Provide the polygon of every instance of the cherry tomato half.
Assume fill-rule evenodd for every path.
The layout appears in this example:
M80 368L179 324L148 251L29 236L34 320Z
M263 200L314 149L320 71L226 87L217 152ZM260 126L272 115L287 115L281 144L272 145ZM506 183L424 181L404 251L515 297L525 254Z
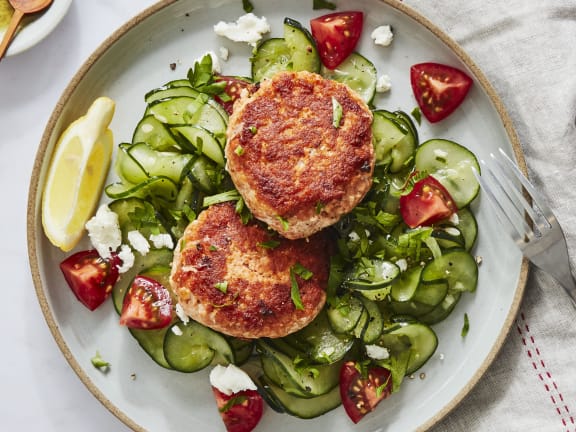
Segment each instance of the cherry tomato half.
M340 373L340 392L343 405L346 412L350 418L354 423L358 423L365 415L373 410L380 402L391 394L392 388L392 379L390 371L380 366L369 366L365 368L364 373L361 372L362 367L353 361L347 361L342 367Z
M94 310L104 302L110 295L113 287L119 276L118 267L121 263L119 258L113 253L111 260L106 260L101 257L96 250L87 250L73 254L60 263L60 268L66 281L76 296L78 300L84 304L89 310Z
M429 225L438 221L449 217L458 210L456 205L453 199L441 183L432 176L428 176L414 184L412 191L409 194L400 196L400 212L405 223L412 228L423 225Z
M410 70L411 85L414 95L421 110L425 117L432 123L440 121L448 116L461 104L468 92L472 84L472 79L464 72L453 67L441 64L429 62L413 65Z
M226 111L230 115L232 114L233 106L235 101L240 98L243 89L247 89L252 87L253 83L247 79L241 77L229 76L216 76L214 81L219 82L226 81L226 86L224 92L227 97L223 97L216 95L215 99Z
M140 275L135 277L123 300L123 306L120 320L120 324L130 328L141 329L156 329L165 327L169 325L172 319L172 300L169 291L161 284L153 279Z
M249 432L253 430L259 422L263 413L263 400L260 394L254 390L246 390L228 395L221 392L216 388L212 387L219 411L226 428L227 432Z
M349 11L332 13L315 18L310 21L311 29L312 34L317 44L319 55L323 64L329 69L334 69L348 57L354 50L362 33L363 21L363 13L359 11Z

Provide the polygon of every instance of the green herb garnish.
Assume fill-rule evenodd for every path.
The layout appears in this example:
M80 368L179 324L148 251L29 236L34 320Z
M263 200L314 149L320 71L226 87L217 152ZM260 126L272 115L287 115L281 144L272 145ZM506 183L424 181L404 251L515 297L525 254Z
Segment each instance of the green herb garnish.
M333 95L332 97L333 119L332 123L334 128L339 128L341 123L343 112L341 104L338 101Z
M417 121L418 125L422 124L421 123L421 111L419 107L415 107L411 112L412 117Z
M206 207L217 204L230 201L235 201L240 199L240 195L237 190L233 189L228 191L213 195L204 197L203 202L203 206Z
M214 287L220 291L225 294L227 291L228 286L228 282L226 281L221 281L223 282L218 282L214 284Z
M253 11L254 9L254 7L250 0L242 0L242 3L244 12L249 13Z
M281 216L279 216L278 214L277 219L281 222L283 230L286 231L289 229L289 222Z
M94 367L103 371L107 371L109 369L110 365L107 361L103 360L99 352L97 350L95 356L91 358L91 362Z
M313 0L313 10L326 9L331 10L335 10L337 6L333 2L326 0Z
M225 405L220 408L219 407L219 412L224 413L228 412L232 408L237 405L241 405L242 404L248 400L248 396L244 395L241 394L239 395L234 396L227 401Z
M461 331L461 335L463 338L468 334L470 326L469 319L469 318L466 312L464 315L464 323Z
M262 242L257 245L259 246L266 249L274 249L280 245L280 241L276 240L271 240L263 242Z

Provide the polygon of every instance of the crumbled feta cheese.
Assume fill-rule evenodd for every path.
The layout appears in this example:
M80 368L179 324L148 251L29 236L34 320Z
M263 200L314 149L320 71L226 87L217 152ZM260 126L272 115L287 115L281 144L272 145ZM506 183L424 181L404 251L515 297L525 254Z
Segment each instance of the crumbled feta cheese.
M435 149L433 152L435 157L438 158L446 158L448 155L449 154L445 151L440 149Z
M270 27L265 17L260 18L252 13L248 13L238 18L237 22L228 23L221 21L214 26L214 31L217 35L226 37L231 40L237 42L245 42L255 47L257 43L262 37L262 35L270 32Z
M457 213L453 213L450 217L449 220L452 224L457 225L459 225L460 219L459 221L459 217Z
M131 249L128 245L123 244L120 249L118 253L118 258L122 261L122 265L118 267L119 273L124 273L134 266L135 259L134 255Z
M384 360L388 358L389 358L389 352L387 348L376 345L372 344L374 345L367 345L365 346L367 355L371 358L375 360Z
M210 382L212 386L228 396L245 390L257 390L256 386L248 374L238 367L232 364L225 367L220 365L215 366L210 373Z
M85 226L92 244L102 258L107 259L111 257L111 252L116 251L121 244L122 238L118 220L118 216L115 212L111 211L107 205L103 204L98 209L95 215L87 222Z
M392 29L390 25L383 25L375 28L371 34L371 37L376 45L388 46L392 43L394 35L393 34Z
M190 318L189 317L184 311L180 303L177 303L175 307L175 312L178 317L185 325L189 322Z
M360 236L355 231L351 231L348 236L350 240L355 242L360 240Z
M444 229L446 233L452 236L456 236L460 235L460 231L456 228L452 227L447 227Z
M408 266L407 260L403 258L396 260L396 265L398 266L401 272L403 272L407 270Z
M227 61L229 57L229 50L225 47L220 47L219 50L219 55L222 60Z
M171 327L171 331L177 336L181 336L183 333L179 326L175 325Z
M174 247L173 241L171 236L170 235L170 234L165 233L163 234L152 234L149 238L153 245L156 249L164 248L173 249Z
M133 249L140 253L141 255L145 255L149 252L150 246L147 240L142 233L136 230L128 231L127 237L129 242Z
M380 93L384 93L390 90L392 86L391 79L389 75L384 74L378 78L376 85L376 91Z

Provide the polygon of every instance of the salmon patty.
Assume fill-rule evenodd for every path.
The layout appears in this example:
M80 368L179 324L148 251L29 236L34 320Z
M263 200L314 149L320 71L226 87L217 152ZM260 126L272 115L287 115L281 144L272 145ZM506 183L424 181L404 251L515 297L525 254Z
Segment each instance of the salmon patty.
M374 153L371 128L372 114L369 108L359 96L347 86L309 72L282 72L262 82L254 92L245 94L236 102L228 125L226 150L227 168L236 187L254 216L288 239L305 238L338 221L341 216L351 211L362 199L371 187L374 164Z
M189 224L175 251L170 280L172 289L186 314L200 323L225 334L242 338L281 337L303 328L315 318L325 304L330 262L331 240L328 234L323 232L304 240L287 240L255 221L244 225L231 202L208 207L197 219ZM297 307L296 293L301 298L301 307ZM305 269L310 272L307 276L300 269Z

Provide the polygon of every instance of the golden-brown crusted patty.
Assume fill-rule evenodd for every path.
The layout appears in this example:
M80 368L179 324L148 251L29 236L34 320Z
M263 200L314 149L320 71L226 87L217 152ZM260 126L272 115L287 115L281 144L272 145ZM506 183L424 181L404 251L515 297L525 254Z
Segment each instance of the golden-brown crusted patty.
M267 229L258 223L243 224L231 203L223 203L211 207L202 212L197 219L188 226L176 249L172 266L171 285L185 313L195 320L222 333L242 338L281 337L305 326L315 318L325 303L331 249L329 236L324 232L304 240L288 240ZM312 272L312 278L305 280L294 273L304 309L297 309L291 295L291 272L298 264Z
M374 163L371 125L372 113L360 97L345 85L308 72L281 72L268 80L264 80L255 92L246 94L236 102L227 130L228 140L226 148L227 168L237 188L255 217L266 223L287 238L304 238L336 222L342 215L351 211L371 188ZM334 125L334 105L342 107L342 115L337 126Z

